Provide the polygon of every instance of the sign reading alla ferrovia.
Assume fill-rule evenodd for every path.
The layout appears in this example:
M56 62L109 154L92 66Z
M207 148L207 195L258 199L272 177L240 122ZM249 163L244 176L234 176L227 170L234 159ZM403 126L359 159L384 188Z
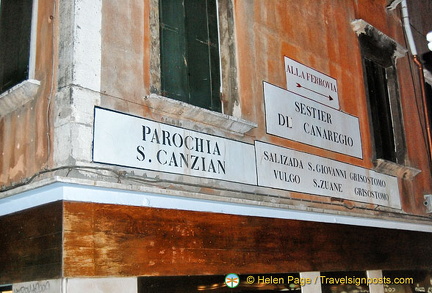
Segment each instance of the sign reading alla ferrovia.
M336 109L339 109L339 102L337 80L316 70L287 57L284 57L287 83L287 89L297 94Z
M157 171L238 182L256 185L256 171L254 152L254 146L249 144L227 139L148 120L143 118L120 113L100 108L95 108L95 115L93 155L93 161L103 163Z

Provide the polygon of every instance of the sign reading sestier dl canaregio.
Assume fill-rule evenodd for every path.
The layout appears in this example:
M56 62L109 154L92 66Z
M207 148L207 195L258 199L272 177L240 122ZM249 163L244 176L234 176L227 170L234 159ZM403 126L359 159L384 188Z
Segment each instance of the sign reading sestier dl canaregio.
M401 207L398 184L397 178L359 167L329 159L262 142L256 141L255 146L257 163L258 185L292 191L327 196L368 203L400 209Z
M249 144L197 132L152 121L142 118L95 107L93 161L96 162L157 171L230 181L256 185L256 170L254 146Z
M305 98L283 89L264 82L264 91L266 122L266 128L268 133L285 138L355 157L362 158L362 153L361 138L358 118Z
M300 95L339 110L339 102L337 85L337 81L333 78L304 65L292 59L285 57L285 67L287 83L287 89Z

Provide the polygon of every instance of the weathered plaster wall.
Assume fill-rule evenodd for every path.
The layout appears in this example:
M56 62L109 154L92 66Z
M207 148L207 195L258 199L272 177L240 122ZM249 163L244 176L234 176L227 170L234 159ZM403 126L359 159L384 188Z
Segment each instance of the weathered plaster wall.
M39 1L38 12L36 50L35 79L41 82L36 96L29 102L15 111L0 118L0 186L8 186L30 177L51 165L50 160L53 150L51 143L52 139L52 120L51 111L57 86L55 71L58 64L57 59L57 26L58 22L57 5L55 1Z
M72 182L84 178L84 183L161 194L192 197L201 199L350 215L395 219L408 212L402 220L428 220L423 205L423 194L432 192L432 184L423 131L418 79L408 55L397 60L399 85L407 144L407 165L423 171L413 179L399 178L403 211L396 211L351 201L228 182L143 170L135 170L92 163L93 117L94 106L100 106L170 124L250 143L260 140L370 169L374 168L368 113L359 45L350 23L356 19L363 19L402 45L406 47L398 9L390 12L386 10L387 0L342 1L334 0L232 0L232 18L226 22L234 28L231 36L235 43L235 59L229 61L237 78L233 95L224 97L231 100L228 109L235 116L256 123L257 127L243 136L218 126L206 124L214 116L196 109L188 118L174 109L164 109L165 103L156 107L147 100L157 86L157 67L154 59L154 28L155 0L138 1L62 0L58 2L40 2L36 64L36 78L42 82L35 99L9 115L0 118L0 185L27 183L24 179L53 168L66 168L56 173L45 173L46 176L58 175ZM19 225L31 217L28 225L22 226L38 245L31 249L24 247L27 259L46 266L44 276L34 267L29 268L24 261L11 267L4 281L58 277L60 271L67 276L82 276L164 274L224 274L234 255L238 261L232 267L238 272L318 270L375 269L392 268L395 264L402 268L426 268L430 262L430 233L405 233L399 238L399 230L363 228L255 217L91 203L64 202L60 207L58 203L0 218L0 223L17 243L27 239L19 236L10 224ZM341 111L359 117L363 148L363 160L266 134L263 98L263 80L285 88L284 55L337 79ZM21 260L14 243L4 242L2 247L9 250L14 260ZM429 4L426 9L412 14L427 18L431 8ZM341 241L347 233L354 243ZM45 214L51 214L52 225L45 221ZM7 262L9 256L3 253L0 258ZM243 233L232 233L232 226ZM41 230L31 232L34 224ZM395 246L394 239L402 240ZM413 242L417 249L409 247ZM60 246L64 255L59 255Z
M91 1L82 0L73 2L63 1L40 4L36 78L41 81L38 97L32 102L0 120L2 161L1 165L0 184L8 186L47 168L76 165L92 167L100 167L92 163L93 108L98 106L145 117L158 121L250 143L260 140L372 169L374 156L370 136L370 127L358 39L350 24L360 17L405 47L399 10L386 11L387 1L338 1L334 0L312 1L278 0L266 1L253 1L233 0L231 9L232 17L225 21L227 25L234 25L229 39L234 40L234 59L230 59L231 74L236 74L235 91L224 98L232 101L228 108L234 115L257 124L258 127L241 136L213 125L206 125L207 114L197 113L193 117L203 116L199 122L186 118L175 111L164 111L163 107L153 108L146 98L155 90L157 63L154 59L156 1ZM263 80L285 88L284 55L337 79L341 111L359 117L364 159L343 155L266 134L263 95ZM423 194L431 192L431 181L422 128L421 107L416 75L411 61L406 55L397 61L404 125L406 132L408 165L424 171L412 180L399 180L404 211L424 215ZM292 198L308 202L308 206L319 207L321 201L326 209L332 198L225 183L212 183L209 185L261 194L276 194L280 197ZM151 176L160 176L171 181L195 183L208 187L209 181L148 171ZM213 195L230 197L229 192L216 191L206 188L206 192ZM355 203L367 213L375 213L372 206ZM64 176L76 176L69 169L57 174ZM88 172L78 176L92 179L97 178ZM348 202L332 207L337 210L353 203ZM117 177L106 180L116 181Z
M371 143L370 125L358 39L351 26L351 21L362 18L406 48L398 9L390 12L386 8L388 1L382 1L297 1L236 1L236 28L238 52L240 95L243 118L256 121L261 126L252 133L257 139L263 140L361 166L373 169L373 147ZM363 160L353 158L266 135L264 127L265 123L264 108L262 100L262 80L284 87L285 83L283 56L289 57L337 79L341 110L359 118L363 145ZM415 66L408 55L397 60L401 102L402 102L404 127L406 132L407 150L406 165L425 170L412 181L402 181L402 199L405 211L419 213L425 212L422 203L424 194L429 192L431 183L427 155L422 127L422 114L419 87Z
M120 2L114 1L104 1L102 8L102 62L101 93L120 99L117 104L120 108L123 101L139 103L148 92L148 84L144 84L144 74L150 70L144 63L145 49L149 47L149 43L144 43L145 37L145 9L146 1L139 1L129 0Z
M416 1L408 1L408 7L410 22L412 29L413 36L416 42L417 51L419 55L429 51L427 47L426 34L432 30L432 20L430 16L430 12L432 9L432 3L429 1L424 1L422 9L415 7Z

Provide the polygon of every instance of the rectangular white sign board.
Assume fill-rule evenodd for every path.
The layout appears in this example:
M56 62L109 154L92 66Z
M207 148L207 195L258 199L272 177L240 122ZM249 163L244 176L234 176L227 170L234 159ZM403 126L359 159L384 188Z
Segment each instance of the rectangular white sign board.
M318 71L304 65L292 59L285 57L285 67L287 83L287 89L300 95L308 98L336 109L339 109L339 101L337 83L336 79L333 78Z
M264 92L267 133L336 152L359 158L362 158L362 151L361 138L358 118L305 98L283 89L275 86L268 83L264 83Z
M262 142L256 141L255 146L257 163L258 185L268 187L292 191L332 197L368 203L400 209L401 205L399 195L398 181L397 178L370 170L333 160Z
M96 162L157 171L230 181L256 185L256 168L254 146L249 144L197 132L148 120L142 118L95 107L93 159Z

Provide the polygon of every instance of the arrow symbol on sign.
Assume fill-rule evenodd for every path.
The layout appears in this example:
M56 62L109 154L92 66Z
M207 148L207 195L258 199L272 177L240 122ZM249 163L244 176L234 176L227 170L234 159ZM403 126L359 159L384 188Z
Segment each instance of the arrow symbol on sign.
M334 99L329 95L328 96L319 92L313 90L303 86L299 83L296 83L296 86L299 88L303 88L307 90L317 94L325 97L331 101Z

